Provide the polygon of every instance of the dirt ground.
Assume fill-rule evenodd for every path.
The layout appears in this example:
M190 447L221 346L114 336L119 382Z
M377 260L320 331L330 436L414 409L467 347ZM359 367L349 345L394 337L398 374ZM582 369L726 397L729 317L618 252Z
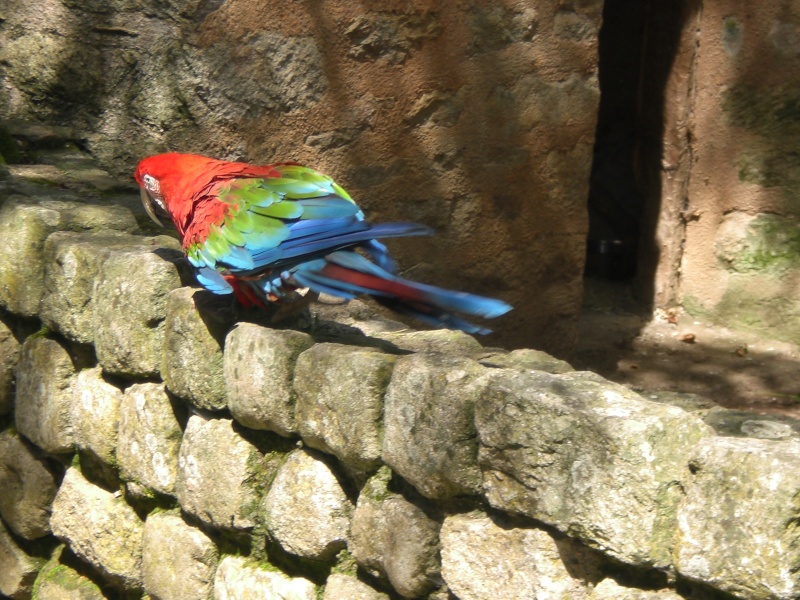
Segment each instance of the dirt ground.
M726 407L778 414L800 418L800 346L761 338L754 334L729 330L724 327L702 322L680 312L675 314L659 311L656 315L644 314L635 301L630 284L593 279L587 279L578 348L570 363L577 369L594 371L613 381L624 384L638 391L657 391L666 390L699 394Z

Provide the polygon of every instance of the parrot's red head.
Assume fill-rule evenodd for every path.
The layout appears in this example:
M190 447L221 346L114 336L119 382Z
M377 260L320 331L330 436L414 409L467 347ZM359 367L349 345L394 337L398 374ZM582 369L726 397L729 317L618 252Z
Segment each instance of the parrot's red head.
M196 155L175 153L168 153L147 157L138 164L134 176L141 189L142 202L147 213L157 224L162 225L156 213L160 210L166 212L176 224L185 211L181 208L188 208L192 199L192 192L198 189L198 183L213 176L212 164L220 161Z

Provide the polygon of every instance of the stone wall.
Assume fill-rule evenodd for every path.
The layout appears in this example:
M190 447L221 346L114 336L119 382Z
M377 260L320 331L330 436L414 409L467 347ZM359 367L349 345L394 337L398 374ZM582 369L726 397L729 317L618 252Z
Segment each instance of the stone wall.
M87 149L115 174L129 176L140 158L165 150L192 152L254 162L301 161L330 174L357 199L371 219L417 221L437 229L437 237L393 246L401 264L417 278L486 295L499 295L520 309L498 322L495 343L519 346L532 345L565 355L576 340L587 226L586 203L598 98L596 48L601 1L514 0L443 3L427 0L354 3L347 0L275 2L267 0L223 0L141 1L7 0L0 9L0 117L30 119L73 127Z
M134 191L119 186L74 150L41 151L39 166L13 166L1 171L0 336L0 594L13 598L274 598L324 600L427 598L434 600L662 600L785 599L800 596L800 536L796 527L800 492L800 422L720 409L696 397L663 393L645 397L530 348L508 351L487 347L459 332L410 330L362 303L322 306L290 323L271 323L269 314L236 313L228 302L188 286L175 238L151 233Z
M800 335L800 213L797 145L800 53L800 12L795 4L773 0L761 3L755 12L749 3L736 0L709 3L705 1L653 2L646 36L650 41L643 62L652 74L643 91L640 166L651 165L651 172L641 172L648 197L644 226L648 262L645 282L658 306L683 305L689 313L734 329L744 329L796 344Z

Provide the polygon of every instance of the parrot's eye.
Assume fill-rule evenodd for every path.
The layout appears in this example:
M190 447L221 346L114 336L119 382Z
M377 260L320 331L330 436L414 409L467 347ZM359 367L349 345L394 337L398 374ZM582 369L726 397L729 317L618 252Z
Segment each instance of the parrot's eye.
M159 183L157 179L146 173L143 177L143 181L146 189L151 193L155 195L159 193L160 189Z
M148 174L143 174L142 180L147 191L156 203L163 209L165 209L162 194L161 194L159 181L154 177Z

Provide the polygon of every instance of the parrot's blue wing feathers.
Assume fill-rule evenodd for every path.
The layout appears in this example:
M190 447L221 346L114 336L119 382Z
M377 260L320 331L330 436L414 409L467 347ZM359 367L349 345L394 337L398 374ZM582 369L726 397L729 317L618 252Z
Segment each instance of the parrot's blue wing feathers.
M503 301L405 280L397 275L397 267L384 245L376 240L383 238L430 235L434 230L414 223L387 223L372 226L365 221L362 212L345 191L329 178L311 169L297 165L277 165L282 177L248 178L234 179L219 188L218 199L229 206L223 222L212 225L205 241L188 247L187 254L196 271L198 282L213 292L221 295L235 290L222 273L240 278L247 288L257 290L263 299L288 297L292 290L300 287L348 299L364 293L373 296L381 303L431 324L458 329L471 333L489 333L486 329L463 320L457 313L490 318L506 313L512 307ZM355 252L355 248L363 249L363 255Z

